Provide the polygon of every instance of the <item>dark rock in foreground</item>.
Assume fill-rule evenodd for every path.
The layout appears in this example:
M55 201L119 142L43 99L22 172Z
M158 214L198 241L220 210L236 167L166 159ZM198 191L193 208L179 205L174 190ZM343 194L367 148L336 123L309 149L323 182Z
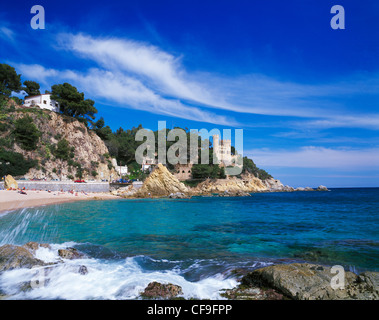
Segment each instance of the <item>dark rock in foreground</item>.
M181 294L182 294L182 289L180 286L169 283L167 284L163 284L155 281L148 284L144 291L141 295L142 297L152 299L171 299L176 297Z
M237 299L246 296L246 292L251 293L248 297L250 299L273 299L280 298L282 294L285 298L297 300L379 300L379 272L366 272L359 275L346 271L344 280L345 284L343 289L339 288L335 289L332 288L332 280L338 273L331 273L331 267L304 263L295 263L293 264L287 264L270 266L255 270L249 273L242 278L240 286L234 289L225 291L225 296L231 299ZM266 291L270 289L274 291Z
M20 246L7 244L0 247L0 272L10 270L21 268L32 268L36 266L50 266L56 264L56 262L52 263L47 263L35 257L35 252L39 247L50 248L49 244L41 244L34 242L29 242L22 246ZM59 256L65 259L73 259L88 258L86 255L74 248L59 249L58 252ZM85 266L81 266L79 270L79 274L84 274L89 273Z
M46 265L44 262L34 257L32 253L27 248L20 246L11 245L7 244L0 247L0 272L8 270L11 270L19 268L31 268L34 266L42 266Z
M220 295L231 300L282 300L286 299L284 296L273 289L267 289L263 288L251 287L239 286L239 287L231 289L224 290Z
M79 268L78 273L82 275L84 275L88 274L88 269L85 265L81 265Z

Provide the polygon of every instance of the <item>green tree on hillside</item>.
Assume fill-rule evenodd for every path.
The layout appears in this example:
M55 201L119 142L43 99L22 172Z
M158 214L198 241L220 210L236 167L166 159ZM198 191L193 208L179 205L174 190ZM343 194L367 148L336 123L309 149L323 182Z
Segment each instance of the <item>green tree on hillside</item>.
M244 158L243 156L243 173L250 173L254 175L262 180L265 180L271 178L273 177L264 170L257 167L253 160L250 159L245 156Z
M94 129L96 130L100 130L105 126L105 122L103 117L99 117L101 118L95 122L94 125Z
M12 67L6 64L0 64L0 95L3 95L9 98L13 90L13 92L18 92L22 89L21 84L21 75L17 74L16 70Z
M221 167L219 173L219 178L221 179L225 179L226 178L225 169L224 167Z
M27 96L31 96L40 95L40 86L37 82L28 80L27 80L23 82L23 85L26 87L23 87L23 89L27 94Z
M66 139L63 139L59 141L56 148L53 152L57 159L58 158L63 160L67 160L66 161L70 159L70 155L71 149L69 143Z
M15 126L12 132L15 138L16 142L18 142L24 150L31 151L36 149L41 133L33 122L33 120L30 116L26 116L15 121Z
M38 162L37 160L25 159L22 154L11 151L8 151L0 147L0 177L2 177L9 174L13 176L21 176L27 173L29 169L35 167Z
M90 99L84 99L84 93L79 92L77 88L68 83L52 85L52 90L51 99L57 101L60 105L60 109L63 114L73 117L83 122L88 126L88 122L93 123L97 110L94 106L94 101Z
M194 179L205 179L211 176L212 167L208 165L204 164L194 164L191 170L193 180Z

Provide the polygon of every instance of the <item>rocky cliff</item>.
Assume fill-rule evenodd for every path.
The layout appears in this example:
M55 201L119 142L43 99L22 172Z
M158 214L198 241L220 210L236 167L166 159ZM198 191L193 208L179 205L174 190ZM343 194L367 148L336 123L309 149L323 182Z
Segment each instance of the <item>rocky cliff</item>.
M143 186L133 195L139 197L145 197L152 196L156 197L163 196L168 196L172 193L188 193L190 190L181 182L173 175L169 172L167 168L159 163L144 182Z
M245 174L241 179L234 177L226 179L220 179L214 180L208 179L197 186L193 191L203 194L218 193L222 193L227 192L232 194L234 193L245 192L249 193L256 192L283 191L286 187L278 180L273 179L261 180L253 175L249 174Z
M24 175L25 179L42 178L53 179L67 180L82 176L83 179L106 180L118 178L118 174L114 168L108 154L109 152L103 141L94 132L90 130L82 123L73 118L65 116L46 110L25 108L18 106L14 106L14 110L8 114L9 125L8 129L0 133L0 137L5 141L11 141L5 149L22 154L26 158L37 160L37 164ZM35 149L28 151L12 138L13 123L24 117L30 117L40 133L39 139ZM69 151L69 156L63 159L54 154L54 151L61 140L66 140Z
M139 197L157 197L168 196L178 198L182 198L187 196L208 195L215 193L220 194L235 195L237 196L255 192L286 191L286 187L280 181L275 179L261 180L253 175L248 174L240 178L233 177L226 179L208 179L202 182L193 188L188 187L178 180L166 167L159 163L145 181L142 187L137 191L130 193L131 190L125 190L124 195L126 196ZM118 191L118 194L123 194Z

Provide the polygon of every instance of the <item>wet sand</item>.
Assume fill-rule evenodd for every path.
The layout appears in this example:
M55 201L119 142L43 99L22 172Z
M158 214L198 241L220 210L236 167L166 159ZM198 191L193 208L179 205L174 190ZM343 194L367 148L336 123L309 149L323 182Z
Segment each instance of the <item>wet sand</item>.
M99 200L116 199L120 199L119 197L112 195L108 193L88 193L74 192L73 194L68 192L46 191L39 191L25 190L26 194L21 194L19 190L0 190L0 213L3 212L16 210L24 208L33 207L63 203L84 200Z

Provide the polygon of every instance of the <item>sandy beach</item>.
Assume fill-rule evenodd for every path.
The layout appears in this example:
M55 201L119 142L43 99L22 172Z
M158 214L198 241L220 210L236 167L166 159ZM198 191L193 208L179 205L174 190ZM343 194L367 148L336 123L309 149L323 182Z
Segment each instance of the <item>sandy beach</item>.
M106 193L80 193L82 192L75 193L52 191L51 192L45 191L39 191L25 190L26 194L21 194L19 190L0 190L0 213L24 208L33 207L63 203L68 202L86 200L119 199L119 197Z

